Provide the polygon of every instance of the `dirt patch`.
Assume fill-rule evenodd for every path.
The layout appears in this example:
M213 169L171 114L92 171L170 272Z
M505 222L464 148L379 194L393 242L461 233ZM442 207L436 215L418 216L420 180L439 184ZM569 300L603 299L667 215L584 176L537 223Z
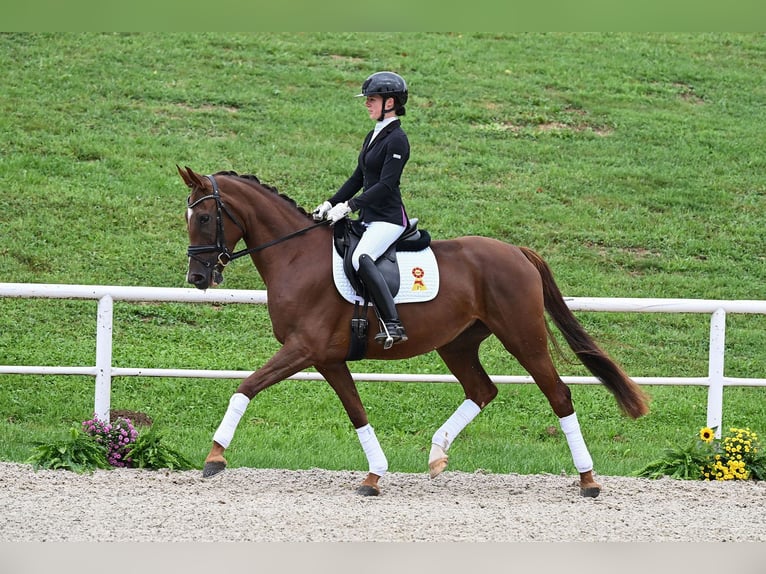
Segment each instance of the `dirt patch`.
M597 499L581 498L575 476L495 474L446 472L432 481L427 474L389 473L381 480L382 494L377 497L361 497L354 491L366 473L349 471L250 469L230 469L212 479L202 479L200 471L179 472L115 469L80 475L67 471L34 470L28 465L0 462L0 542L105 541L241 541L288 542L334 541L421 542L562 541L688 541L693 542L766 541L766 484L755 482L703 482L599 476L605 489Z
M143 426L148 427L153 424L153 419L143 412L123 409L110 409L110 422L120 418L129 420L133 426Z

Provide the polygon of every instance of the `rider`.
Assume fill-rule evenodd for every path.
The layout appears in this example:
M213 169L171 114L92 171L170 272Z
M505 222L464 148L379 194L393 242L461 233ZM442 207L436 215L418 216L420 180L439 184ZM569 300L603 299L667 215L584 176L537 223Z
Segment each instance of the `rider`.
M401 127L400 117L405 115L405 107L408 97L407 85L401 76L388 70L371 74L364 82L359 97L366 97L365 104L371 119L377 122L365 138L355 170L335 194L316 208L312 215L317 221L326 217L334 224L352 212L359 211L359 221L363 224L364 232L352 256L352 263L378 311L384 325L384 330L376 335L375 340L384 345L389 338L395 343L407 341L407 336L398 315L391 292L374 263L405 231L408 221L400 190L400 178L410 154L409 140ZM361 188L363 193L356 196Z

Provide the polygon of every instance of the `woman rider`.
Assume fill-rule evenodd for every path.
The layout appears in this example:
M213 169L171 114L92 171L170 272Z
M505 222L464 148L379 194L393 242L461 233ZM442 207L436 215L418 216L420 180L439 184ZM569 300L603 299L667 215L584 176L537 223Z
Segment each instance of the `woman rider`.
M365 97L365 104L371 119L376 121L375 127L365 137L355 170L335 194L316 208L313 215L316 220L327 218L334 224L352 212L359 211L359 220L365 229L352 257L352 263L378 312L384 325L384 330L376 335L375 340L383 345L390 337L394 343L405 342L407 338L404 327L399 319L392 294L374 263L405 231L408 221L400 190L400 179L410 153L409 141L401 126L400 117L405 115L405 107L408 97L407 85L401 76L388 70L372 74L364 82L359 97Z

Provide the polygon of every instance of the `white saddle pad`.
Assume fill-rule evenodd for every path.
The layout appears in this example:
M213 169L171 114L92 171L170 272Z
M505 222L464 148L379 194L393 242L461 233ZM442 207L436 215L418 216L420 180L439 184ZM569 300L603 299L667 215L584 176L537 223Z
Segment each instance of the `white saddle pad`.
M438 294L439 286L439 272L437 262L431 248L429 247L424 250L415 252L397 252L397 259L400 275L400 284L399 291L394 300L395 304L431 301ZM343 260L331 243L333 258L333 275L336 288L343 298L349 302L356 302L363 303L362 299L357 296L343 269Z

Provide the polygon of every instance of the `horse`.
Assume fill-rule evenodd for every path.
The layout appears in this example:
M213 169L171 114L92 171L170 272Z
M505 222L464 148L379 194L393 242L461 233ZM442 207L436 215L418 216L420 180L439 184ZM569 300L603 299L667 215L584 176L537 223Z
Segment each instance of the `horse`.
M370 468L356 492L367 497L380 494L379 480L387 471L387 462L347 365L352 333L348 325L355 307L333 287L332 258L333 228L324 221L317 222L291 198L252 176L224 170L207 176L176 165L188 191L186 219L189 240L187 281L202 291L222 283L224 269L232 260L249 255L268 290L267 305L274 335L282 346L265 364L241 381L215 434L201 474L208 479L227 468L224 453L249 402L262 391L312 365L336 393L358 435ZM409 334L408 341L387 348L374 343L371 329L366 359L401 360L435 350L465 391L465 400L433 436L428 466L432 480L448 466L448 448L463 429L496 398L498 391L479 360L479 346L493 334L532 378L547 399L565 435L578 475L581 496L598 497L602 487L593 477L593 461L586 446L568 388L557 373L548 346L557 346L546 315L552 320L577 358L613 395L623 414L635 419L648 413L648 399L641 389L595 341L569 309L546 261L534 250L480 235L430 241L441 276L438 293L432 300L399 305L399 315ZM248 248L234 251L241 239ZM369 308L370 320L376 320Z

